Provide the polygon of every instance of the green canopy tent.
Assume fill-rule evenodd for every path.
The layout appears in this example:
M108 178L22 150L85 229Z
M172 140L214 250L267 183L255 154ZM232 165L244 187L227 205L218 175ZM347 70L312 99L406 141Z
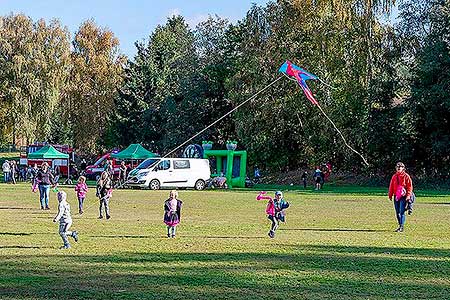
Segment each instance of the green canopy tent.
M127 159L134 160L145 160L145 159L153 157L157 157L158 155L151 152L147 150L139 144L132 144L127 147L127 148L120 152L119 153L111 154L111 157L123 160Z
M50 145L47 145L38 150L38 151L28 154L28 159L40 159L44 160L63 159L67 159L68 177L69 179L70 169L69 154L64 153L60 152Z

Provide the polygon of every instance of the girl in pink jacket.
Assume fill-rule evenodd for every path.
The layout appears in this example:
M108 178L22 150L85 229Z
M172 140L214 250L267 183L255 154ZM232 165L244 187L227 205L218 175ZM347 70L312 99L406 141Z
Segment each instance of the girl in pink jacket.
M268 203L266 207L266 211L268 219L272 222L270 230L268 234L270 238L275 238L275 232L279 226L279 222L285 222L285 209L289 208L289 203L283 199L283 195L281 191L277 191L275 194L275 198L270 198L272 197L266 195L268 192L260 192L256 199L257 200L268 200Z
M83 214L83 205L86 195L88 188L86 184L86 177L84 176L80 176L77 183L75 187L75 190L77 194L78 201L79 207L79 214Z

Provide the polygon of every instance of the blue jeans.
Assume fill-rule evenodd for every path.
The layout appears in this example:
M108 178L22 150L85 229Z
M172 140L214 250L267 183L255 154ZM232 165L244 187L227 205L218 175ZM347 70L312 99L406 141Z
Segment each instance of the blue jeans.
M405 213L406 203L406 197L401 197L400 200L396 201L398 200L394 199L394 206L396 213L397 220L399 225L402 226L405 224L406 217Z
M41 208L42 207L48 207L49 205L49 201L50 185L39 185L40 199Z
M5 172L3 173L4 177L4 183L7 183L9 180L9 172Z

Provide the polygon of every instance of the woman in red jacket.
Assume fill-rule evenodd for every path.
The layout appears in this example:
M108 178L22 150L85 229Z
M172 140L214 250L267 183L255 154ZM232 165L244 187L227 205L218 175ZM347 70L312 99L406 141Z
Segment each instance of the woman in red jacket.
M396 163L396 173L392 177L390 182L389 191L389 200L391 200L394 195L394 205L399 226L395 232L403 232L406 216L405 214L407 203L411 201L411 196L413 191L413 187L412 182L410 175L405 172L405 165L401 162Z

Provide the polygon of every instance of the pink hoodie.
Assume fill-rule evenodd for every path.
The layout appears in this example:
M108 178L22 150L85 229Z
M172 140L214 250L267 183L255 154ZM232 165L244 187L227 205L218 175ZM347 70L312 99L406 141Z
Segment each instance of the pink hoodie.
M77 197L82 198L84 198L85 197L88 190L86 183L77 183L75 187L75 191L77 192Z
M266 213L269 215L274 216L275 214L275 208L273 200L270 196L264 196L268 193L266 192L260 192L256 198L256 200L269 200L267 205L266 208Z

